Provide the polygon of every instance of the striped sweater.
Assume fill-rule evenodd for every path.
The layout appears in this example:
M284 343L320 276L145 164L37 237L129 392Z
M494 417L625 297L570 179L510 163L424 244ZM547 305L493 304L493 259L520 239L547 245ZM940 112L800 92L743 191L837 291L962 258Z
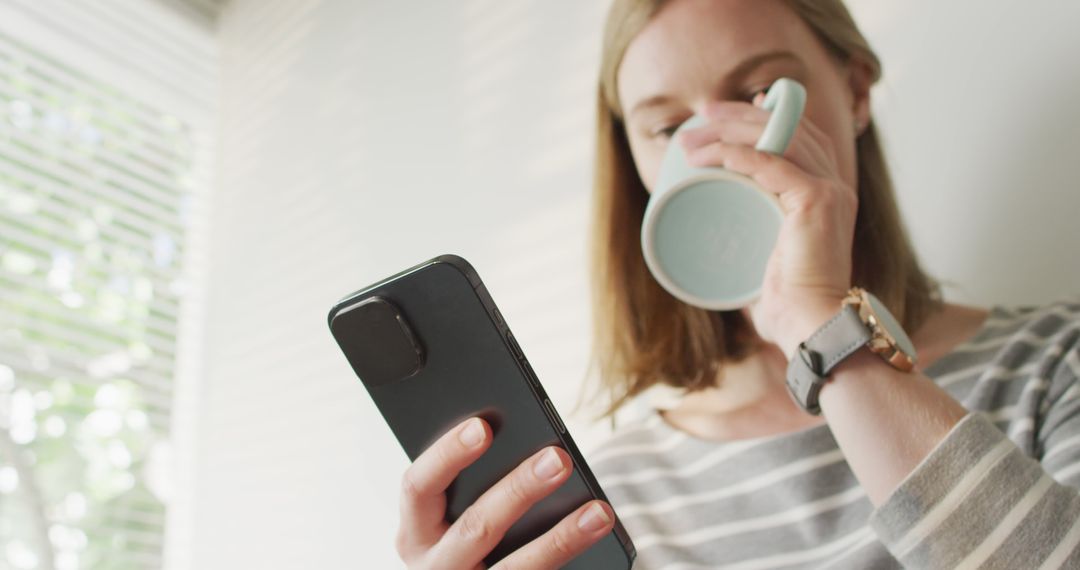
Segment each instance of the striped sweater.
M671 427L655 414L621 427L590 458L590 464L633 539L639 554L635 568L653 570L804 568L1080 568L1080 410L1080 304L1060 303L1037 309L993 309L978 334L923 371L972 412L964 418L881 506L874 510L826 425L772 437L728 442L703 441Z

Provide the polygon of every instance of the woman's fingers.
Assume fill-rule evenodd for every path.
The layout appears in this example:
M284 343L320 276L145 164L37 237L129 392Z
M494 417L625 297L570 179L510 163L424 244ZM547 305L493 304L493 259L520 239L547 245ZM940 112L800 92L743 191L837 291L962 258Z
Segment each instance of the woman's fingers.
M800 122L799 129L803 131L815 142L817 147L825 154L828 164L833 165L834 169L837 161L836 149L832 140L823 130L810 120L804 117Z
M680 142L689 154L708 145L717 143L736 144L754 148L764 129L769 116L766 111L764 117L756 117L721 119L700 127L682 133ZM818 139L811 131L815 129L808 121L802 121L783 155L812 174L825 175L836 170L835 159L828 149L822 148Z
M447 432L416 459L403 476L400 506L401 516L397 545L399 553L405 561L436 543L446 530L445 514L446 504L445 491L458 474L482 455L489 447L492 439L490 427L479 418L471 418Z
M510 527L534 504L551 493L567 480L572 470L572 462L564 450L554 447L548 447L526 460L487 491L459 517L446 533L435 548L435 555L438 559L453 560L463 566L471 566L481 561L498 543Z
M682 133L680 142L689 150L719 141L753 146L762 133L765 123L756 121L737 119L729 119L721 121L715 121L693 129L689 129Z
M687 159L690 164L696 166L717 165L745 175L755 180L766 189L781 195L785 192L801 189L808 186L807 182L815 179L790 161L778 156L751 148L744 145L716 142L687 152Z
M446 524L446 489L464 468L476 461L490 446L492 439L490 427L479 418L472 418L455 427L441 437L414 461L402 478L401 521L397 542L398 553L406 563L435 567L473 568L478 566L517 521L536 503L560 487L572 473L572 461L565 451L556 447L545 448L522 463L483 494L451 525ZM585 505L567 517L552 529L507 558L514 567L537 568L560 567L585 550L611 529L614 517L609 507L597 501Z
M747 103L742 101L716 101L708 104L703 110L703 115L709 120L728 120L732 119L739 120L755 121L764 124L772 113L759 105L765 100L763 94L756 98L754 104Z
M614 515L609 506L601 501L591 501L566 517L550 530L496 564L493 569L507 568L533 570L556 568L564 566L611 531L614 520Z

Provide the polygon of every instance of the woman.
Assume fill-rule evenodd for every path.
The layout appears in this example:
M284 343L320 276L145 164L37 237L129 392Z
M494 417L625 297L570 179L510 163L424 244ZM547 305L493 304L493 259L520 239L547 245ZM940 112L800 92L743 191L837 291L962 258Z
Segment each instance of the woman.
M683 394L673 406L635 424L622 427L590 461L638 548L640 568L786 567L909 568L993 567L998 568L1080 567L1080 500L1074 488L1080 483L1079 306L1061 304L1034 311L983 310L940 303L934 283L921 271L903 232L870 115L869 89L881 74L879 63L839 0L616 0L608 18L600 85L596 230L597 337L602 376L614 392L615 407L655 385L673 386ZM692 162L746 173L778 197L786 214L760 299L745 311L709 312L681 304L662 290L647 272L638 245L642 213L667 144L683 144ZM445 524L443 491L457 473L482 454L491 441L490 427L473 418L445 435L416 461L404 477L399 553L411 567L475 567L516 519L569 476L569 459L560 449L543 450L496 485L453 525ZM853 285L877 294L912 338L920 367L908 372L857 346L833 367L806 364L820 375L819 415L808 414L806 398L795 402L784 379L839 313ZM504 560L508 567L549 568L564 564L612 529L611 507L595 502L584 505L546 534ZM757 107L764 89L779 77L793 77L808 88L807 110L788 151L779 158L752 150L769 115ZM674 128L694 113L707 117L707 125L669 141Z

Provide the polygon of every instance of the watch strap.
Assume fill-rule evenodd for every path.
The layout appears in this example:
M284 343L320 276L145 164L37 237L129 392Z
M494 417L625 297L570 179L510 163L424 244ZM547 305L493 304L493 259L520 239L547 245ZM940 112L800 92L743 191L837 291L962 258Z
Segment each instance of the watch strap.
M819 415L821 411L818 401L818 396L828 374L833 368L847 357L868 343L872 337L871 329L861 320L857 307L845 303L839 313L821 327L803 343L799 347L789 364L787 372L787 385L794 399L809 413Z

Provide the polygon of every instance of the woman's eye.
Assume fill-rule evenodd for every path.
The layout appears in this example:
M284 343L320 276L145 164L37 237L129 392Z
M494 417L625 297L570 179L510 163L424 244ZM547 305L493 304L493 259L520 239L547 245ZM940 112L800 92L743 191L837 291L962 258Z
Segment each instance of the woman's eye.
M653 132L653 138L659 138L670 139L678 128L680 124L674 124L669 126L658 129Z
M767 94L771 85L770 86L766 86L750 92L747 96L744 97L744 100L752 103L756 97L760 94Z

